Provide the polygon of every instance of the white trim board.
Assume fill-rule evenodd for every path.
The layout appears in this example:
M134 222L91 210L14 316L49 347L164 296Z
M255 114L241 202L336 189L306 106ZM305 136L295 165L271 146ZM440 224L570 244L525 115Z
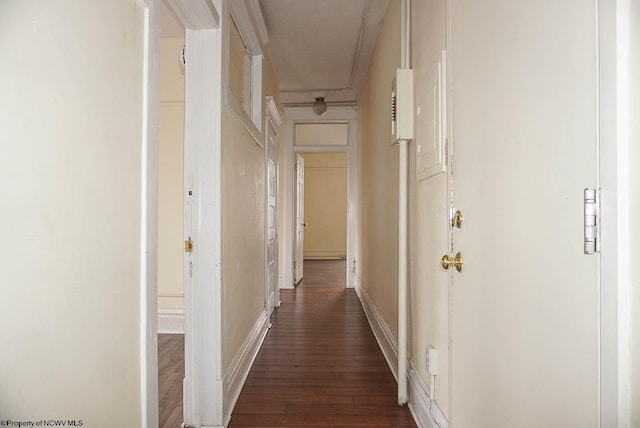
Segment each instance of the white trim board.
M294 287L291 283L289 286L285 286L285 279L284 275L279 275L278 280L279 285L279 289L294 289Z
M224 415L225 427L229 424L232 414L234 408L254 361L268 331L269 321L266 311L263 311L240 349L231 363L224 376Z
M356 249L356 234L358 217L357 212L358 191L357 180L357 110L355 106L331 106L323 116L316 116L309 107L285 107L285 128L284 163L281 176L284 182L283 230L279 231L281 240L284 244L284 280L285 286L280 288L293 288L293 251L295 231L294 204L294 154L300 152L348 152L348 196L347 219L347 262L346 273L347 281L346 288L354 288L354 280L351 267L355 259ZM313 124L332 123L348 123L348 144L339 146L295 146L295 127L297 123Z
M191 259L193 268L190 273L191 286L185 286L185 356L184 417L185 425L200 426L223 424L222 340L223 332L221 266L221 149L222 107L221 94L222 38L220 29L195 30L186 28L187 61L185 75L185 190L193 191L192 195L185 198L185 237L192 236L196 250L184 256ZM213 0L217 11L221 9L221 0Z
M159 0L146 0L141 2L145 15L144 19L143 80L142 104L143 110L143 127L141 135L141 178L140 187L141 203L140 266L140 362L140 416L142 426L158 426L158 372L157 349L157 276L158 174L158 156L160 96L159 86L160 74L159 64L160 50L160 13L161 5Z
M158 308L158 334L184 334L185 330L184 319L185 317L183 309L162 309Z
M186 28L196 30L217 29L220 25L220 15L215 5L209 0L167 0L172 9L180 19Z
M228 109L241 123L259 146L263 147L263 126L262 122L263 114L263 101L261 97L252 97L250 111L247 112L230 88L229 83L229 29L234 23L251 57L251 93L261 94L263 89L262 74L262 65L264 57L261 44L256 34L247 5L243 2L226 2L223 14L223 76L222 80L225 105Z
M420 428L448 428L448 421L435 401L433 401L427 392L429 388L423 381L420 376L415 370L410 360L408 367L408 376L409 398L408 406L417 424Z
M357 279L355 289L375 337L391 370L396 382L398 378L397 371L398 354L397 347L397 338L384 318L382 314L372 301L367 291L363 288L361 278L356 275Z
M409 361L408 375L409 397L408 406L417 425L422 428L448 428L448 421L436 403L429 397L428 388ZM397 337L391 330L378 308L372 301L369 295L362 285L362 279L354 273L355 288L375 337L397 382L397 363L398 359L397 344Z

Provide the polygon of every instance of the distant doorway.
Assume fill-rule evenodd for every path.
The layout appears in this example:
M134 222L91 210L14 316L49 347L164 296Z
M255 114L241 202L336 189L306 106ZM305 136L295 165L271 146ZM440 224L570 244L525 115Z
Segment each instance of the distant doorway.
M311 109L303 107L285 107L286 123L285 148L283 170L284 181L283 204L283 235L281 251L283 255L282 288L293 288L306 277L302 268L307 260L346 259L344 265L347 288L355 287L355 248L358 213L357 208L356 145L356 111L352 106L334 106L322 116L315 115ZM319 204L328 209L341 210L340 221L329 220L326 214L316 214L313 204ZM314 187L331 196L338 196L340 202L320 202L314 194ZM330 169L339 169L341 176L339 189L327 179L326 174ZM299 191L300 174L300 164L304 164L304 189ZM336 236L337 231L339 244L327 245L317 243L322 241L326 243ZM303 245L300 249L299 224L304 232ZM324 163L328 159L340 159L339 165ZM304 194L304 206L298 203ZM314 236L319 238L316 242Z
M313 153L304 152L299 153L304 159L304 232L303 255L305 263L309 260L344 260L347 256L347 214L348 192L348 154L344 152L333 152Z

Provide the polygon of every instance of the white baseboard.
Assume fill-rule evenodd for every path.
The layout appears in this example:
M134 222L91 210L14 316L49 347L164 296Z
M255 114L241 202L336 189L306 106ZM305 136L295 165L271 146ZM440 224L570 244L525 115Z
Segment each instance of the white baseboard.
M304 252L303 259L328 260L345 260L347 257L346 250L318 250L316 251L308 250Z
M283 276L279 276L278 282L279 286L279 289L294 289L294 288L293 284L285 285L284 274Z
M365 289L359 276L354 275L356 286L356 292L359 297L368 320L374 334L386 360L396 380L398 379L397 372L398 351L397 350L397 339L386 321L377 307L373 302Z
M185 330L184 319L185 315L183 309L162 309L158 308L158 333L163 334L184 334Z
M268 331L269 323L269 319L265 311L263 311L232 362L223 379L224 397L224 416L225 426L227 426L231 418L232 412L254 361L265 337Z
M408 406L416 422L420 428L448 428L448 421L435 401L433 401L429 395L427 386L414 368L412 363L409 361L408 374L409 400Z
M397 370L398 353L397 348L397 338L363 286L361 278L354 273L355 288L375 337L396 380L398 379ZM419 428L448 428L448 423L442 412L437 405L429 396L427 387L409 361L408 366L409 408Z
M225 426L223 425L201 425L200 428L225 428ZM184 422L182 425L181 423L181 428L185 428Z
M346 288L355 288L353 289L361 288L361 284L360 279L358 275L356 275L354 271L351 271L347 272L347 284Z

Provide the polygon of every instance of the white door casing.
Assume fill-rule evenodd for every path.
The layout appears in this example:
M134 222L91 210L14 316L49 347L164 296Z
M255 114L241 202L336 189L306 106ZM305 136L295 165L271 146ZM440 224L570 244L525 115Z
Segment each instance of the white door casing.
M143 69L143 110L141 196L142 213L141 254L141 310L140 314L141 364L142 426L156 426L158 422L158 386L157 333L157 272L158 238L157 234L158 222L158 153L160 102L159 86L160 76L159 64L160 48L161 6L159 0L137 1L145 6Z
M267 189L266 193L267 197L266 206L267 231L266 244L266 257L265 304L268 316L272 314L274 308L280 305L278 278L278 165L278 133L276 127L282 125L282 120L272 97L267 97L267 101L266 138L265 149L266 147L266 170L267 176L266 183Z
M451 93L454 205L464 213L463 228L454 230L452 254L461 251L464 262L462 273L451 270L451 312L452 320L450 420L452 427L516 427L535 426L598 427L598 331L599 255L583 255L583 188L598 186L596 123L597 99L596 4L588 6L578 2L557 3L546 1L515 5L503 0L493 0L482 5L472 1L457 1L450 10L451 83L454 89Z
M220 176L221 166L221 73L222 53L220 23L221 1L217 0L210 2L203 0L169 0L170 5L185 27L186 62L185 67L185 144L184 151L185 197L184 238L193 240L193 251L185 253L185 375L183 387L184 403L184 426L223 426L222 337L222 319L220 270L221 250L220 212L221 188Z
M347 288L355 287L357 275L355 271L355 262L357 231L357 183L356 164L357 116L355 108L347 106L331 106L323 116L315 115L309 107L288 107L284 109L286 118L285 145L282 177L284 178L283 213L284 230L279 231L279 238L282 243L284 264L282 288L293 288L295 273L293 267L293 262L295 258L296 212L295 206L296 176L294 169L295 161L297 152L337 152L342 151L348 153L348 189L347 228ZM295 146L295 127L296 123L345 123L349 124L348 133L348 144L344 146Z
M303 269L304 261L304 229L306 225L304 215L304 159L301 154L297 153L296 158L295 169L296 177L295 205L296 209L295 236L295 248L294 271L294 283L298 284L303 278L304 273Z

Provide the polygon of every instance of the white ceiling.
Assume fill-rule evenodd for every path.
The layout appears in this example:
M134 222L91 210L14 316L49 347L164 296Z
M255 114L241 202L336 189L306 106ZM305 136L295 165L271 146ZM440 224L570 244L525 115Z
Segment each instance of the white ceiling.
M337 103L354 104L363 79L366 73L387 5L389 0L249 0L248 3L259 4L259 8L253 7L249 9L261 11L268 34L268 48L280 86L280 103L287 105L311 105L315 97L325 93L327 103ZM184 28L171 9L163 0L161 14L161 37L184 37Z
M280 86L280 102L284 104L311 104L319 93L326 92L326 102L355 103L362 80L366 72L387 5L389 0L259 0L269 38L269 50Z

